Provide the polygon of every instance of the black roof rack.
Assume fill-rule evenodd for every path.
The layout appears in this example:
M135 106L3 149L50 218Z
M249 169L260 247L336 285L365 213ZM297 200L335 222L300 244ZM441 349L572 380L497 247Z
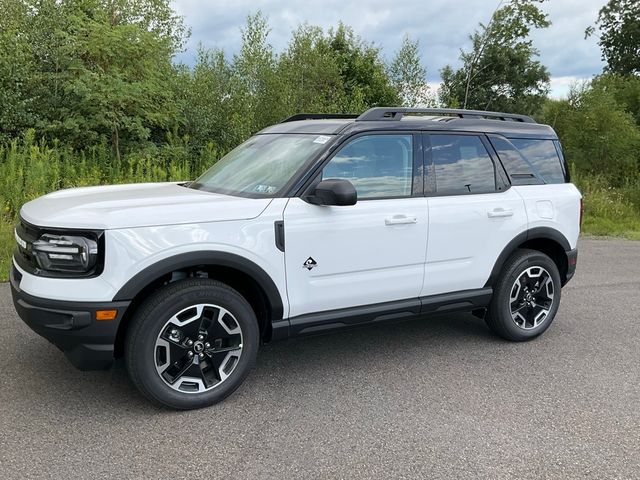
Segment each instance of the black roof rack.
M439 116L456 116L460 118L480 118L527 123L537 123L534 119L528 116L523 115L497 112L474 110L435 108L398 108L376 107L368 110L356 118L356 121L370 121L393 120L401 120L405 114L419 114Z
M301 114L296 114L287 118L280 123L305 120L312 120L335 119L356 119L360 117L356 114L338 114L316 113L299 113Z

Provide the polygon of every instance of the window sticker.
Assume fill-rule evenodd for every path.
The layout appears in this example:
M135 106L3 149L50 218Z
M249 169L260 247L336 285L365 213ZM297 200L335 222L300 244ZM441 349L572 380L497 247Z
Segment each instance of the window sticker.
M329 136L323 135L319 135L312 143L325 144L332 138Z
M258 184L260 185L257 185L253 188L254 192L258 193L271 194L276 192L277 191L277 187L273 186L265 185Z

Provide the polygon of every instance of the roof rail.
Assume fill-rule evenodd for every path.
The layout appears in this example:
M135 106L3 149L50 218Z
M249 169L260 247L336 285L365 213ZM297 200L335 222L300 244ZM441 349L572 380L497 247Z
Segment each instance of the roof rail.
M373 121L396 120L402 119L405 114L421 114L439 116L457 116L460 118L480 118L529 123L538 123L532 118L525 115L486 111L458 109L438 108L398 108L376 107L368 110L359 116L355 121Z
M317 113L299 113L301 114L296 114L285 119L281 123L304 120L312 120L335 119L354 119L358 118L358 114L339 114Z

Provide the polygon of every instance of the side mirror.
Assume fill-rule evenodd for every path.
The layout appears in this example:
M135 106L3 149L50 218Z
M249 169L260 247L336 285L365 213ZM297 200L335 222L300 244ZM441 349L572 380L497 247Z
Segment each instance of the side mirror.
M357 201L357 191L350 181L343 179L327 179L319 182L311 192L311 193L304 198L308 202L316 205L335 206L344 206L355 205Z

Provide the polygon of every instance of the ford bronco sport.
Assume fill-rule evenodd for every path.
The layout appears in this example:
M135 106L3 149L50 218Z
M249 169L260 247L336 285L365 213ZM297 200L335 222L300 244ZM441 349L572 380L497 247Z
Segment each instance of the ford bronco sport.
M57 191L23 205L15 233L16 243L10 280L15 307L21 318L35 331L58 346L81 369L105 368L122 356L134 384L152 401L177 409L199 408L219 401L231 394L245 379L255 361L260 343L343 328L442 312L469 311L484 317L489 328L504 339L523 342L541 334L550 326L559 307L562 288L575 272L582 197L570 180L558 139L551 127L538 124L526 116L492 112L444 109L373 108L359 116L300 114L265 129L229 153L194 182L89 187Z

